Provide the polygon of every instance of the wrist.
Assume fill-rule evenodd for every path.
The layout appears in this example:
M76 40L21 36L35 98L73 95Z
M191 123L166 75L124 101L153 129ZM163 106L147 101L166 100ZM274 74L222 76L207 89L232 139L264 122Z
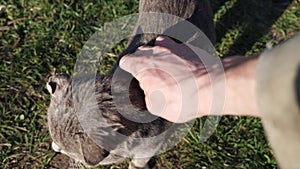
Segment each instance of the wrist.
M256 100L256 68L258 60L258 56L247 57L241 56L234 56L223 61L225 70L226 80L226 96L224 110L222 114L225 115L239 115L252 116L259 117L260 115L258 111L258 108Z
M197 77L199 105L198 112L199 117L210 115L235 115L252 116L259 117L258 109L256 101L256 94L255 90L256 86L256 67L258 60L257 56L248 57L240 56L231 56L233 57L226 58L221 61L224 67L225 79L223 72L218 73L220 74L206 73L201 75Z

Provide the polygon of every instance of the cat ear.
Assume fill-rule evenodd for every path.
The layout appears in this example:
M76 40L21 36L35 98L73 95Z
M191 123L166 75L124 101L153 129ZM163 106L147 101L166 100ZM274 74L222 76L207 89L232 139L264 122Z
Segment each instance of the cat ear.
M46 87L48 91L50 94L54 94L57 89L63 87L65 85L69 84L70 78L70 76L65 74L60 74L62 75L55 75L50 77L46 85Z

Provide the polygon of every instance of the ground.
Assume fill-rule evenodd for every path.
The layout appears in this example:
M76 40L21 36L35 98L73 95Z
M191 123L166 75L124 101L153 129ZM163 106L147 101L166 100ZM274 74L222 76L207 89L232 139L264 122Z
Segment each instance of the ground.
M62 167L58 160L67 161L69 160L57 154L51 148L51 139L47 130L46 111L49 104L49 95L45 87L48 77L54 73L72 73L77 56L85 42L105 23L125 15L137 12L138 6L138 0L122 0L82 1L68 0L64 1L56 0L30 0L26 1L0 0L0 115L0 168L39 168ZM221 120L217 128L210 138L204 143L199 142L199 137L205 118L198 119L192 130L175 148L156 157L156 168L278 168L265 136L262 125L259 119L250 117L234 117L224 116ZM210 0L213 9L217 35L216 49L220 57L225 57L237 54L249 56L259 53L268 46L276 45L290 38L300 31L300 0L250 0L246 1L238 0L222 0L216 1ZM117 54L121 52L124 45L121 44L113 49L105 58L105 71L109 70L115 62ZM117 165L107 166L98 168L125 168L127 163Z

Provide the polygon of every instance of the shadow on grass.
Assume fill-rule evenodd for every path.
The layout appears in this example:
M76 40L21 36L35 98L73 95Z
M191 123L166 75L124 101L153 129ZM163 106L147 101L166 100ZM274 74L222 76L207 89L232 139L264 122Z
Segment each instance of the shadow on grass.
M278 19L283 13L286 9L293 1L293 0L249 0L246 1L242 0L222 0L220 1L211 1L211 4L213 11L219 18L216 23L217 42L220 43L225 39L223 38L228 38L226 34L228 30L235 30L234 35L230 36L232 39L226 40L224 41L233 41L232 44L224 55L228 56L236 54L244 54L251 49L251 48L255 43L263 38L270 30L272 26ZM218 11L221 14L219 14L223 16L218 16ZM220 10L224 10L221 13Z

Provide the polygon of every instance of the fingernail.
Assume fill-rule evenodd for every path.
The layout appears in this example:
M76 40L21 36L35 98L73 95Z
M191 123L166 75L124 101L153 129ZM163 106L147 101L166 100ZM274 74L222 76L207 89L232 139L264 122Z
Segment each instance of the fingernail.
M145 50L145 46L141 46L137 48L136 52L139 51L143 50L144 48Z
M156 39L156 41L163 41L164 39L164 37L162 36L158 36Z
M141 89L144 90L144 86L140 83L139 84ZM144 93L145 95L147 94L145 93Z

